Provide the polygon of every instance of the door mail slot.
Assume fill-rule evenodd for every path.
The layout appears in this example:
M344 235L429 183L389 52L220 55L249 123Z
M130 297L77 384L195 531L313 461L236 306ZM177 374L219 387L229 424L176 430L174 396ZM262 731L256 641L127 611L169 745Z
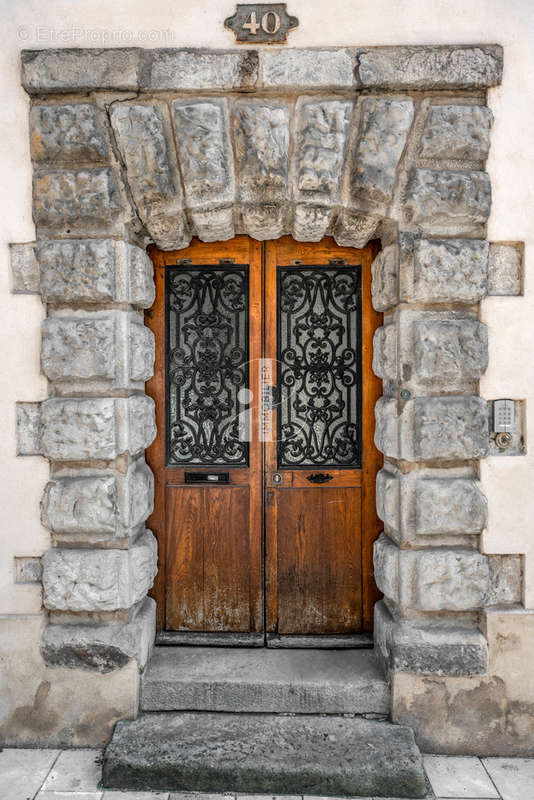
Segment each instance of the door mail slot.
M227 484L230 483L230 478L228 472L215 473L211 472L185 472L185 483L188 484L199 483L203 484L214 483L223 483Z

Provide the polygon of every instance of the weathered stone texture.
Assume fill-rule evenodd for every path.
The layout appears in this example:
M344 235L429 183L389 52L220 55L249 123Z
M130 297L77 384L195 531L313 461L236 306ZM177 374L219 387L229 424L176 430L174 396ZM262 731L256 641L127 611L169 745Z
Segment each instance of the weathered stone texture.
M495 295L512 296L522 294L523 253L523 243L491 243L489 247L488 280L488 295Z
M454 676L483 674L487 672L488 664L488 645L482 633L472 625L457 623L453 625L450 621L444 624L435 619L426 624L419 620L395 619L383 600L375 604L374 623L375 649L387 672L399 671L403 672Z
M39 170L34 174L33 189L33 217L36 225L62 229L66 228L79 230L88 227L112 227L121 217L124 203L117 174L113 168L62 170Z
M94 104L84 103L59 105L34 105L30 112L30 141L32 158L36 161L43 161L60 163L96 162L110 160L110 145L103 114Z
M378 253L372 264L372 297L373 307L378 311L384 311L396 305L398 301L398 263L399 257L397 245L388 245Z
M319 242L326 234L332 220L333 212L331 208L301 204L297 204L294 209L293 232L293 238L298 241L311 242Z
M22 85L31 94L48 93L86 92L93 90L115 89L122 90L136 90L139 84L138 75L143 50L135 48L80 49L67 49L26 50L22 51Z
M152 51L151 56L152 61L149 76L144 87L153 90L219 90L223 89L250 90L255 88L258 78L258 52L254 50L212 51L189 49L161 49Z
M372 367L374 374L383 379L395 381L397 378L397 330L395 324L390 324L379 327L375 332L373 340L373 362Z
M490 584L486 601L486 605L490 606L494 605L519 604L522 602L522 586L523 578L522 573L521 556L517 555L489 555L488 558L490 570Z
M402 261L401 300L408 302L442 303L449 302L477 303L487 294L488 278L488 243L480 240L459 239L437 240L416 239L413 243L413 255L409 246L402 249L406 257Z
M465 611L482 607L486 602L490 585L490 572L488 558L477 551L446 549L402 550L383 534L374 545L374 566L377 585L384 595L400 607L423 611Z
M353 247L357 249L362 248L372 239L377 229L379 223L379 219L375 217L360 214L349 209L343 208L340 213L334 229L334 237L337 244L341 246Z
M23 244L9 244L11 280L11 292L18 294L30 294L39 293L40 287L40 279L39 264L37 259L35 250L36 248L35 243L27 243Z
M40 429L41 411L39 402L17 402L16 407L16 426L17 448L17 455L23 456L32 455L40 455Z
M130 466L125 476L118 472L73 474L55 476L46 486L41 505L43 524L64 540L97 540L130 537L152 512L154 480L150 470L141 458Z
M40 279L42 299L49 303L84 303L127 302L147 308L154 302L155 293L152 262L141 248L123 242L110 239L74 239L70 240L51 240L39 242L38 251L41 274Z
M309 88L343 87L352 88L354 80L353 76L352 59L349 51L341 48L329 50L312 49L308 50L292 48L287 50L264 50L262 54L263 58L263 85L267 87L282 88L298 87L299 91Z
M128 184L134 198L138 214L156 244L164 249L186 247L191 238L188 234L186 219L183 210L183 201L181 185L177 175L171 164L165 123L162 109L156 105L148 105L119 103L111 106L110 117L120 151L126 167Z
M153 333L145 326L141 320L137 321L131 320L129 325L126 326L126 336L125 349L128 348L128 376L131 381L144 383L152 376L154 371L155 351L155 338Z
M356 51L356 84L361 87L369 88L438 89L459 89L480 88L498 85L501 81L503 64L502 47L494 45L474 46L398 46L363 48Z
M413 353L413 377L434 391L441 387L446 391L458 391L474 382L485 372L488 362L488 338L487 327L475 319L459 314L427 314L421 312L412 323L414 348ZM412 366L403 359L403 372L408 369L411 373Z
M69 549L51 549L42 556L43 570L43 601L46 609L62 611L111 611L129 608L144 598L152 583L157 570L157 544L152 534L147 530L128 550L109 549L99 550Z
M133 658L137 660L138 669L143 670L152 652L156 630L155 619L155 601L147 597L139 606L130 622L123 624L116 623L106 624L52 624L45 628L41 644L41 653L47 666L89 669L104 673L108 673L123 666Z
M260 101L242 101L234 106L233 119L240 199L245 203L277 202L287 198L289 134L289 123L290 115L289 106L285 104Z
M414 169L411 173L406 192L405 207L405 218L425 233L452 235L459 233L477 233L489 217L491 202L491 188L489 178L485 172L475 171Z
M363 99L361 105L361 123L360 136L354 156L353 166L350 182L351 203L358 209L384 212L392 198L397 172L397 167L406 143L414 113L412 100L393 100L369 97Z
M488 154L490 143L490 130L493 118L492 112L486 106L456 105L438 105L430 108L420 144L419 155L424 158L448 160L453 159L479 161L484 161Z
M42 577L42 567L40 557L15 557L15 583L18 584L41 583Z

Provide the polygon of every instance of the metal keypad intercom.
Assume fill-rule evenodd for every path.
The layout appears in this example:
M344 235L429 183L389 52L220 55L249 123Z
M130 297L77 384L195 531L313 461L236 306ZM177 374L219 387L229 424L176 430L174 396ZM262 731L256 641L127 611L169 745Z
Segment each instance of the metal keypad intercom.
M500 450L506 449L512 443L512 434L514 426L514 421L515 405L513 400L509 399L500 399L493 402L493 429L496 434L495 441Z

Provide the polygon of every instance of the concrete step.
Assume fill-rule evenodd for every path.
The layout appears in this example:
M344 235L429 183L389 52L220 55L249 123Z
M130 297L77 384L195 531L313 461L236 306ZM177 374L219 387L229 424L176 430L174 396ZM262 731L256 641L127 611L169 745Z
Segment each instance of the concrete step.
M389 689L378 669L372 650L275 650L251 648L157 647L142 679L141 706L142 711L177 711L181 710L307 714L311 713L390 714Z
M237 714L202 712L147 713L132 722L119 722L104 757L103 780L105 788L142 791L150 790L248 793L364 797L423 798L427 790L422 760L410 728L358 717L266 714Z

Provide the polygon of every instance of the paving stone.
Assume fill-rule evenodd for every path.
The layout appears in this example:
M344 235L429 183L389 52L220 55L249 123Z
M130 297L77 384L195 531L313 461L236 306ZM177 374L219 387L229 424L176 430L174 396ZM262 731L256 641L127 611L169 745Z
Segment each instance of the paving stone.
M510 296L522 294L523 252L523 243L504 244L500 243L491 243L489 247L488 280L488 295L495 295Z
M98 792L97 786L101 778L101 771L102 755L100 750L81 749L77 750L65 750L61 752L43 787L43 791L62 792Z
M451 159L484 161L488 155L490 143L490 131L493 119L491 110L484 106L458 105L439 105L430 107L419 148L419 154L422 158Z
M481 227L488 220L491 204L491 189L489 177L486 172L476 171L413 169L407 185L404 209L405 218L423 232L435 235L454 235L460 233L478 233Z
M104 792L103 800L169 800L169 794L165 792L164 793L156 792L129 792L111 791L109 792ZM204 800L201 796L195 793L194 798L192 795L190 800ZM223 800L221 796L217 796L219 800Z
M143 50L136 48L108 48L104 49L90 48L22 50L22 85L31 94L35 94L51 92L55 93L82 92L111 89L124 90L136 90L139 84L138 73L142 59Z
M39 293L40 289L40 276L39 265L35 251L36 247L34 242L25 244L9 244L11 280L11 291L16 294L32 294Z
M102 796L102 791L92 792L70 792L40 791L35 800L101 800Z
M151 586L157 570L157 544L152 534L147 530L128 550L107 549L99 550L55 548L47 551L42 557L43 573L43 603L49 610L70 611L111 611L130 608L144 598Z
M378 212L384 212L392 198L397 172L397 167L404 148L413 118L413 102L409 100L394 100L369 97L362 100L360 109L361 121L360 136L353 159L350 183L351 204L359 209Z
M110 144L107 130L105 114L92 103L70 103L58 105L34 105L30 111L30 141L32 158L36 161L48 161L58 163L96 162L110 160Z
M188 49L168 49L152 50L151 56L152 61L148 78L143 88L154 90L216 90L224 89L251 90L255 88L258 78L258 52L254 50L213 51Z
M503 55L502 47L498 45L454 46L397 46L362 48L356 51L356 86L368 88L410 89L471 89L498 85L502 81Z
M264 87L283 88L295 87L302 91L308 88L344 87L352 88L354 80L351 54L348 50L340 48L331 50L291 48L287 50L275 49L267 49L262 52L262 65L263 83Z
M113 168L67 170L39 170L34 173L33 188L33 217L36 224L51 228L74 230L90 228L113 227L113 223L121 220L124 202L117 173Z
M436 240L418 239L412 241L404 235L401 239L401 300L408 302L440 303L449 302L478 303L488 292L488 258L489 246L487 242L479 240L461 239Z
M336 795L400 795L422 797L426 796L426 784L421 761L411 730L403 726L351 717L265 714L187 713L164 712L147 714L130 723L118 723L104 759L103 782L107 788L184 790L205 792L230 791L277 794L298 792Z
M423 758L426 771L433 789L438 796L465 798L499 798L499 795L482 764L478 758L470 757L449 757L425 755Z
M26 800L33 797L39 789L59 755L60 751L52 749L26 749L4 748L0 753L0 783L3 796L8 800Z
M534 759L520 758L508 758L491 757L481 759L484 765L503 800L527 800L534 784Z

